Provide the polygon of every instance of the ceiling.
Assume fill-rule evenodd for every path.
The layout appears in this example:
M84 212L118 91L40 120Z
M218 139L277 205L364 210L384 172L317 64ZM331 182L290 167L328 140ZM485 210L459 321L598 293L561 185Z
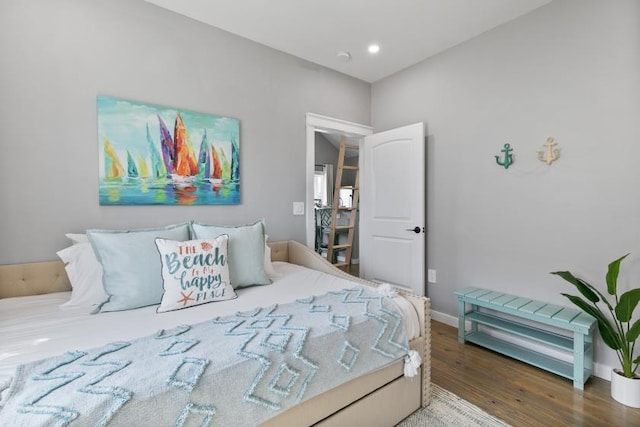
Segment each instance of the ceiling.
M273 48L371 83L381 79L542 6L552 0L144 0L167 9ZM367 53L367 47L372 43L380 44L380 52L374 55ZM351 59L346 61L337 55L342 51L350 53Z

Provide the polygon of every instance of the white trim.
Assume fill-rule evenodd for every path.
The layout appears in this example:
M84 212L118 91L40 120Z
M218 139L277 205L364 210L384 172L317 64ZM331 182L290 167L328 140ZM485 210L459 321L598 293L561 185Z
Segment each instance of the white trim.
M613 369L613 367L595 362L594 363L594 376L609 381L611 380L611 373Z
M431 314L432 319L448 325L453 327L457 329L458 327L458 318L445 313L434 311L432 311Z
M563 358L562 357L561 353L543 345L524 340L519 339L509 334L496 331L487 331L490 335L498 337L506 341L514 343L550 356ZM458 329L458 318L442 312L432 311L431 314L432 319L448 325ZM594 376L610 381L611 375L612 367L601 363L594 362ZM469 321L468 323L468 327L470 327Z
M373 127L313 113L307 113L306 116L306 216L305 224L306 228L306 245L313 248L315 243L314 226L314 211L313 190L315 147L315 131L324 132L339 133L349 137L362 137L373 133Z
M344 134L349 137L356 137L365 136L373 133L373 128L370 126L347 121L345 120L334 118L313 113L307 113L306 116L307 125L313 125L316 130L322 132L338 132Z

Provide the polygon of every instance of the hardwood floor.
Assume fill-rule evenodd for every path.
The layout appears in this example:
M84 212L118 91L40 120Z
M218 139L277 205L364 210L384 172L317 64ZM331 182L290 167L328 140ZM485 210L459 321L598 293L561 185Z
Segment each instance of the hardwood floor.
M346 272L354 276L359 277L359 264L351 264L347 267Z
M574 389L571 381L472 344L458 344L456 328L432 320L432 362L431 377L433 382L463 398L495 416L516 427L523 426L591 426L598 427L603 426L622 427L640 426L640 409L630 408L618 403L610 397L609 381L593 377L586 383L584 391Z

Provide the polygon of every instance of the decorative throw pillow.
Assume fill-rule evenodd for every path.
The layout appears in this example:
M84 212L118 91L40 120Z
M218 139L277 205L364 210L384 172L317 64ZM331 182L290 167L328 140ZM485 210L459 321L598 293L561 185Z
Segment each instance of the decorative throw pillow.
M71 298L65 303L59 306L63 309L78 308L84 308L89 312L107 300L108 296L105 292L102 283L102 277L103 273L102 268L96 257L91 245L88 243L77 243L56 253L65 264L65 269L72 288Z
M164 292L161 303L157 310L158 313L181 309L216 301L220 301L237 298L236 294L230 283L227 251L228 235L222 235L214 239L192 240L183 242L164 239L155 239L155 243L160 254Z
M192 235L197 239L212 239L224 234L229 235L228 251L229 255L229 268L232 285L234 289L254 285L266 285L272 283L264 268L265 235L263 221L261 220L253 224L237 226L220 226L191 223Z
M102 266L103 272L103 284L105 292L109 295L109 299L94 312L106 312L127 310L161 303L163 288L160 259L155 243L155 238L161 238L182 241L189 240L189 227L187 223L160 228L124 231L98 230L88 230L87 234L97 257Z

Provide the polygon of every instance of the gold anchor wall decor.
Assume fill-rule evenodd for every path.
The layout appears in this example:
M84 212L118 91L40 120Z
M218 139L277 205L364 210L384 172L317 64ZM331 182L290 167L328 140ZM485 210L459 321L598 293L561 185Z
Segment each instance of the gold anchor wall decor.
M553 147L558 145L554 140L554 138L549 137L544 144L545 148L537 152L539 160L545 162L549 165L553 162L558 159L560 154L558 149Z
M508 169L510 165L514 163L514 161L512 153L513 149L511 148L509 143L504 143L504 148L500 151L505 154L504 155L504 160L501 161L499 155L494 156L498 165L502 166L506 169Z

